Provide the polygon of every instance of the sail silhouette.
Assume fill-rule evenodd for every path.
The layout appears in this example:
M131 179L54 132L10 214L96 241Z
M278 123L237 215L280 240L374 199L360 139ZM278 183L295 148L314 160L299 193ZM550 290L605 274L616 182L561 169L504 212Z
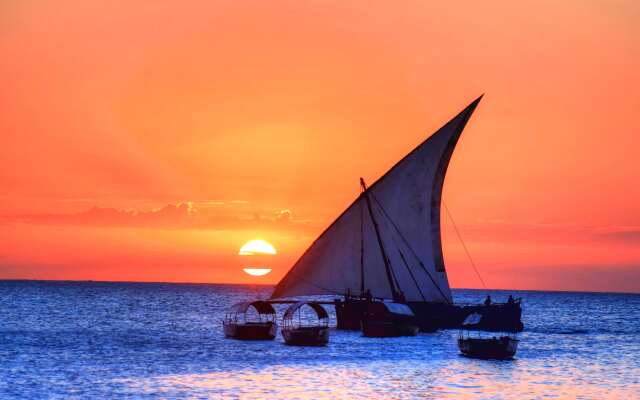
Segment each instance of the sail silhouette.
M276 286L271 298L280 298L311 295L369 295L380 298L398 300L398 292L405 301L453 302L444 263L441 242L440 210L443 184L447 168L455 146L466 124L482 97L481 96L412 151L369 187L317 238ZM381 253L387 256L386 264Z

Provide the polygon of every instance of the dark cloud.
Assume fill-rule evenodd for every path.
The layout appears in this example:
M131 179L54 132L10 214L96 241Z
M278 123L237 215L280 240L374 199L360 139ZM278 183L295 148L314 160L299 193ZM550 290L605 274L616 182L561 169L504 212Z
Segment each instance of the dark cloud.
M275 219L278 221L282 221L287 222L292 221L292 219L293 219L291 210L287 209L284 209L279 211L276 215Z
M616 265L590 264L577 264L571 265L563 264L540 266L526 266L514 268L492 268L491 272L493 276L488 277L490 282L498 277L508 276L507 280L511 286L524 289L533 288L545 288L549 290L572 291L617 292L640 293L640 263L636 264Z
M595 239L612 241L628 243L635 244L640 244L640 229L620 229L607 232L599 232L594 234Z
M134 210L120 210L113 208L107 208L95 207L83 212L72 214L39 214L25 215L14 217L13 220L25 223L38 224L65 225L119 226L164 227L186 227L191 225L195 222L195 216L197 212L193 207L191 203L180 203L176 204L168 204L167 206L147 212L142 212Z
M37 214L0 217L0 223L11 223L19 222L28 224L121 227L157 228L162 229L231 229L254 228L266 228L273 226L307 229L313 226L307 221L297 221L293 219L291 211L287 209L265 214L258 212L244 212L233 209L217 210L210 207L204 207L201 211L191 201L174 204L169 204L163 207L149 211L123 210L112 208L94 207L86 211L72 214Z

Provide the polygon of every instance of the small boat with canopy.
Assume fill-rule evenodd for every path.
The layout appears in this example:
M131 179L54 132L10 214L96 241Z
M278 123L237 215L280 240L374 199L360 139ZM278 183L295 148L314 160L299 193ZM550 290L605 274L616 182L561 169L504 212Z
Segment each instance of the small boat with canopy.
M483 322L483 315L480 313L473 313L464 320L458 341L458 346L462 355L473 358L488 359L496 359L501 360L512 359L516 352L518 345L517 332L513 331L498 332L492 331L486 331L487 327Z
M414 313L408 305L401 303L377 301L371 301L366 304L366 308L363 314L361 326L363 336L368 337L388 337L411 336L417 335L419 328Z
M300 346L323 346L327 344L329 340L329 316L326 310L320 304L313 302L296 302L288 307L284 314L282 323L283 325L281 332L286 344ZM308 310L313 312L314 316L309 315Z
M226 313L223 323L224 332L226 337L243 340L271 340L275 339L277 326L276 319L276 311L270 303L263 301L235 303Z

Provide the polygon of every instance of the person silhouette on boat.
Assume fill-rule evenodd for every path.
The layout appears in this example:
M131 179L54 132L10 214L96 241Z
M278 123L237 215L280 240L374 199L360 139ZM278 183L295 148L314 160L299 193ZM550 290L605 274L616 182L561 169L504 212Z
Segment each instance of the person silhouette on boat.
M514 304L515 302L514 297L513 299L512 295L509 295L507 303L510 304Z
M487 296L484 302L485 306L490 306L492 302L490 295L487 295Z

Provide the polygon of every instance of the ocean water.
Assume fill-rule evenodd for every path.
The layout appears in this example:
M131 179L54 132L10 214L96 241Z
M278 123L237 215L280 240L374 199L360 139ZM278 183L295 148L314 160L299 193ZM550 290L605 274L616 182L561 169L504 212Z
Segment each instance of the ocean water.
M640 295L520 291L489 291L494 300L504 300L510 293L523 298L525 329L515 361L485 361L460 357L456 344L458 331L450 330L404 338L380 339L362 338L359 333L332 330L330 344L325 348L297 348L284 345L280 334L274 342L246 342L224 339L221 324L225 309L234 302L268 296L271 288L232 285L0 281L0 399L77 398L263 398L270 399L379 398L390 399L421 398L489 398L494 399L561 398L640 398ZM453 290L457 302L481 302L487 291Z

